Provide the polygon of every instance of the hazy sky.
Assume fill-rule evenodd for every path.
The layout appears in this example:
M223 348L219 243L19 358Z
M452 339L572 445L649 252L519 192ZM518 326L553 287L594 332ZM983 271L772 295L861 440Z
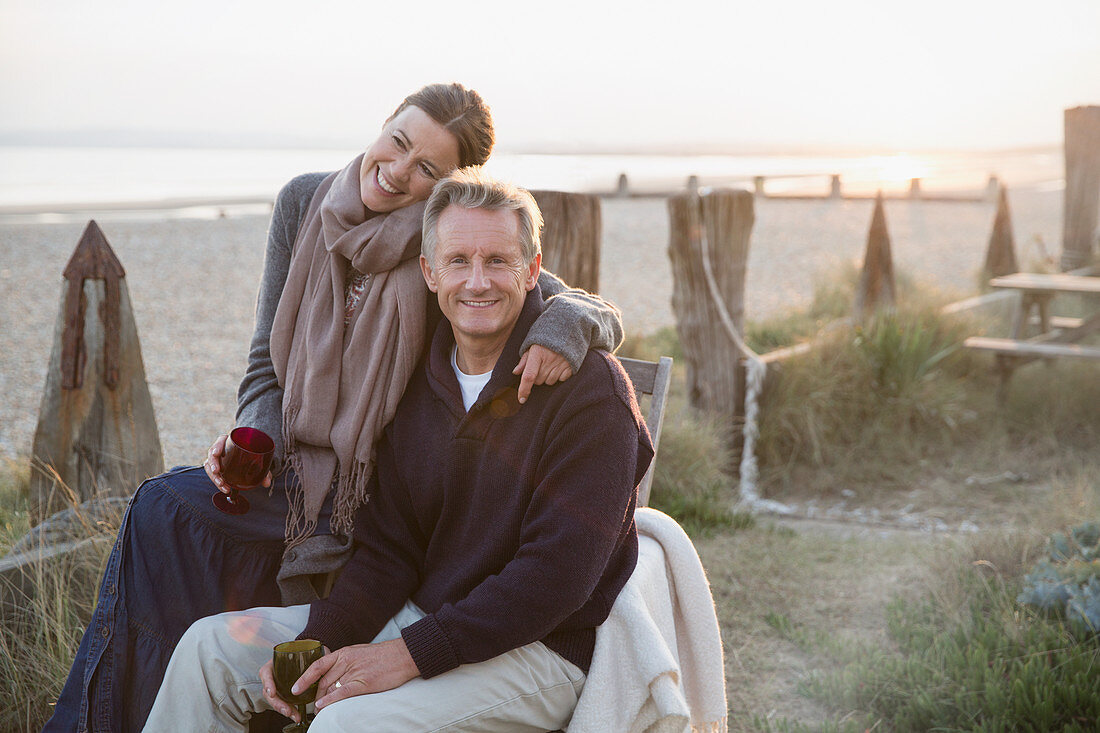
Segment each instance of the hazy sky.
M481 91L494 109L502 150L551 145L585 148L716 143L737 147L875 146L889 148L981 148L1060 143L1064 107L1100 103L1100 0L921 0L905 3L882 0L601 2L597 0L542 2L276 0L0 0L0 130L78 128L82 127L281 134L342 142L367 142L404 95L427 82L458 80Z

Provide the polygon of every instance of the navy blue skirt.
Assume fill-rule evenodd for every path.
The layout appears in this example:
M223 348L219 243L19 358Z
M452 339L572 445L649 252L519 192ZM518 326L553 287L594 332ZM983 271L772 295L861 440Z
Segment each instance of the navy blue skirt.
M85 633L53 715L43 732L93 731L97 732L141 731L156 695L173 649L190 624L199 618L227 611L282 604L276 578L284 548L285 521L288 507L284 488L288 475L277 477L271 490L260 488L245 493L252 507L245 515L231 516L216 509L210 500L216 489L201 467L180 467L144 482L131 499L105 571L92 621ZM329 533L330 504L326 504L318 524L318 533Z

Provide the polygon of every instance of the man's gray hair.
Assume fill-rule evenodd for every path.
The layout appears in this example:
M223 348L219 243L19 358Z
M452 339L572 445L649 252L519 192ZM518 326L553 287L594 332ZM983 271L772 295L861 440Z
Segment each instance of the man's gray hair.
M470 166L456 170L436 184L427 202L423 218L422 254L434 269L434 255L438 239L437 232L438 221L444 210L452 204L466 209L509 210L515 211L518 216L520 243L525 265L530 263L541 251L540 232L543 222L541 213L534 199L528 191L509 183L497 180L486 174L480 166Z

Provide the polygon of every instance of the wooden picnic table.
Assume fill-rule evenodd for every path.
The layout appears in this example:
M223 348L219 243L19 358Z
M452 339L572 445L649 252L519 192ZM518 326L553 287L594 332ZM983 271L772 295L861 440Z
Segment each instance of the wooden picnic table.
M963 342L965 347L995 353L1002 378L1002 390L1007 383L1014 369L1035 359L1066 358L1100 360L1100 347L1084 345L1077 343L1091 334L1100 331L1100 278L1087 269L1055 274L1020 273L994 278L989 282L993 287L1016 290L1020 293L1019 304L1013 313L1010 338L970 337ZM1097 306L1094 312L1083 318L1051 315L1051 302L1056 295L1081 294Z

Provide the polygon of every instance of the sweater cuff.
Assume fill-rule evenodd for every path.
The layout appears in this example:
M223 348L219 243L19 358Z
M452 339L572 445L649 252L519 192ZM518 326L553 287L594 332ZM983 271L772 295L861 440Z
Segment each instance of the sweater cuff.
M322 603L312 603L307 627L298 635L297 639L311 639L320 641L328 648L330 652L355 643L353 628L339 614L326 606Z
M451 670L460 666L458 656L445 633L433 615L429 615L402 629L401 634L406 646L418 669L422 678L427 679Z
M538 318L531 327L520 348L521 356L533 345L538 344L562 356L569 362L574 374L578 373L590 347L591 338L575 314L564 314L553 309L546 309Z

